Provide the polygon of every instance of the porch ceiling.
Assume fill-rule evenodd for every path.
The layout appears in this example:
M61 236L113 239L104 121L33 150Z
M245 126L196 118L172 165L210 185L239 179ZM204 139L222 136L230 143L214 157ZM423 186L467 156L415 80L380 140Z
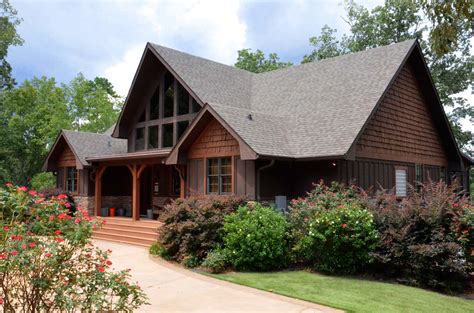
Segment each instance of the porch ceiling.
M87 157L86 159L90 164L99 163L112 163L121 164L144 163L157 163L157 159L163 160L169 156L171 149L163 149L156 151L145 151L126 153L122 154L106 155Z

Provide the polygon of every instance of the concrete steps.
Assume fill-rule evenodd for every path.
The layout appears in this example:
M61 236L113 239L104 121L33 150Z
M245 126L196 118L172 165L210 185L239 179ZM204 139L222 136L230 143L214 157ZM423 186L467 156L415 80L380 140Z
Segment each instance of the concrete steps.
M161 223L157 221L142 219L138 221L134 221L130 218L110 217L104 217L105 223L101 229L94 231L93 236L94 239L124 243L147 247L157 240L158 235L157 231Z

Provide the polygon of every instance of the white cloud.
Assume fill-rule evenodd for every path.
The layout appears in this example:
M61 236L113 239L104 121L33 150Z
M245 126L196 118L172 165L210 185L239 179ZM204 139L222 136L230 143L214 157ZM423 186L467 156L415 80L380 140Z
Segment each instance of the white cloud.
M149 41L231 65L236 59L238 50L245 47L247 27L239 15L241 4L240 0L216 1L204 1L194 0L184 2L180 1L166 2L159 0L150 0L145 2L140 2L142 6L136 7L136 2L120 3L126 6L135 6L130 12L134 12L141 21L149 27L143 31L146 35L147 39L139 45L135 44L127 49L121 58L104 67L103 73L114 85L119 94L123 95L127 94L146 42Z

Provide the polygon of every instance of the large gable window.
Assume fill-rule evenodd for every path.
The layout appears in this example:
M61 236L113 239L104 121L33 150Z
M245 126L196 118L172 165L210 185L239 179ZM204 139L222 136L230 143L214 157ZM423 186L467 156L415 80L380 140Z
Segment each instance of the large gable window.
M395 190L396 196L401 197L406 197L407 195L407 168L403 167L396 167L395 172Z
M230 194L232 191L232 162L230 157L225 158L213 158L207 160L207 194L217 194L221 195L226 194Z
M65 182L66 191L70 192L71 193L77 193L77 169L74 167L67 167L66 170L66 184Z
M198 102L191 96L183 85L177 81L169 71L160 76L158 84L153 87L154 91L141 110L133 131L130 135L129 139L132 144L129 149L132 151L137 151L153 149L160 149L173 147L185 131L201 108Z

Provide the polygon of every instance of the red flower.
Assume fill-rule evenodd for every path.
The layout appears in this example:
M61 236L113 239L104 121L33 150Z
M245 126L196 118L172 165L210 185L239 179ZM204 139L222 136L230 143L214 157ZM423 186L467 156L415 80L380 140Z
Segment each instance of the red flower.
M33 196L37 195L37 192L34 190L30 190L29 193L32 197Z
M98 270L99 272L103 273L105 270L105 268L103 267L99 267Z
M70 208L71 206L72 205L68 202L65 203L66 208Z
M53 216L52 214L49 218L50 221L53 221L55 218L54 214Z
M46 195L43 193L39 193L38 196L43 197Z
M65 213L60 213L60 215L59 213L57 217L60 219L64 219L68 217L67 216Z
M15 256L19 253L15 250L14 250L10 252L11 254L11 255Z
M56 197L59 199L67 199L67 195L65 194L60 194Z
M454 207L459 207L459 204L458 203L454 203L453 206Z
M22 244L21 247L22 249L26 249L26 245L24 244Z
M10 239L15 240L22 240L23 237L20 235L15 235L17 236L14 235L10 237L12 238Z
M20 191L26 192L28 190L27 187L23 186L19 187L17 187L17 190Z
M35 204L39 204L45 201L45 199L43 198L41 198L37 200L36 199Z
M29 245L30 248L34 248L36 245L36 243L35 242L31 242Z
M47 257L51 257L51 253L45 253L44 256Z
M106 220L102 220L102 224L105 225L106 224Z
M4 301L2 297L0 297L0 305L3 305L4 303Z
M7 255L4 253L0 253L0 260L3 260L7 258Z
M8 182L4 184L6 185L4 186L8 187L12 187L14 185L10 182Z
M54 233L57 235L59 235L63 232L60 230L55 230Z
M345 224L340 225L343 227L341 228L347 228L348 225L344 223Z
M63 238L59 237L55 239L57 242L62 242L65 240Z
M81 222L81 218L77 217L75 219L75 223L80 223Z
M9 232L9 227L8 226L4 226L3 229L3 230L7 232L8 230Z
M107 260L106 263L107 266L111 266L112 264L113 263L109 260Z

